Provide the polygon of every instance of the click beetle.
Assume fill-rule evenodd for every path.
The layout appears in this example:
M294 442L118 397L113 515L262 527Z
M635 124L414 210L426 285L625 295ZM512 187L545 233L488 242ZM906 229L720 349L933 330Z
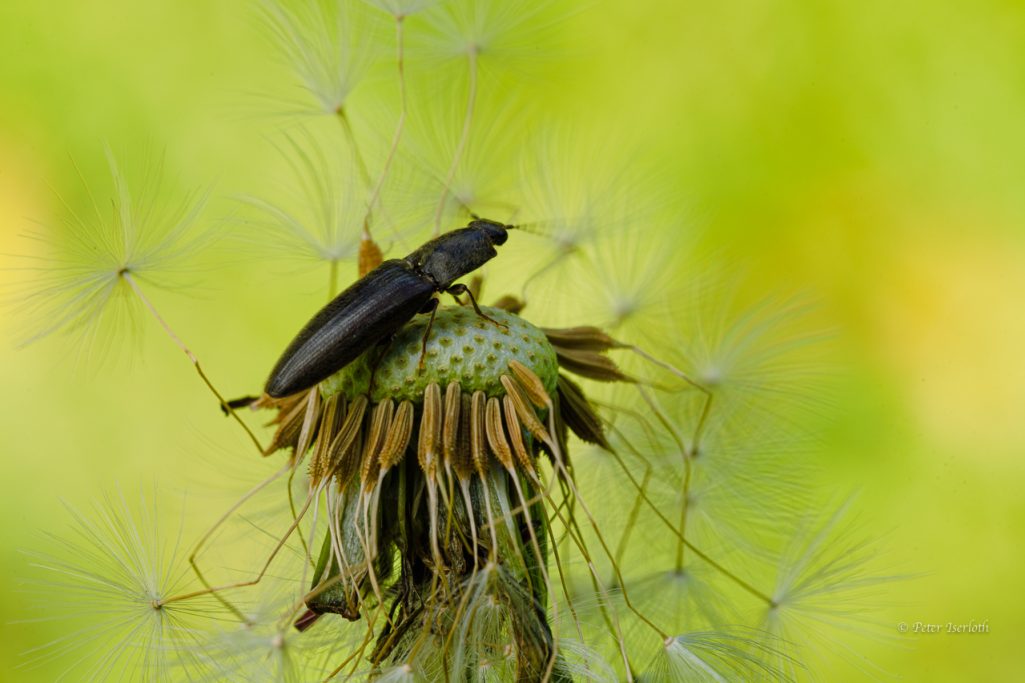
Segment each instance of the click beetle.
M432 313L431 323L438 304L436 293L468 294L477 313L486 319L465 285L453 284L455 280L475 270L497 255L495 247L506 242L510 226L484 219L475 218L467 226L441 235L425 243L404 258L386 260L332 300L309 321L285 350L272 371L265 387L265 393L274 398L291 395L313 386L349 364L369 348L386 340L419 313ZM424 345L431 329L429 323L424 340Z

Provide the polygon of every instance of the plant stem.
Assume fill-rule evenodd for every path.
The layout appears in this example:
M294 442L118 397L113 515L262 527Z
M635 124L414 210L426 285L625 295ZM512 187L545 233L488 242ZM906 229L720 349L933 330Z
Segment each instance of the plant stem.
M440 234L441 220L444 207L450 191L450 187L462 158L468 141L473 119L477 89L477 65L478 49L476 45L471 45L468 51L469 76L467 105L461 133L453 159L443 183L442 193L435 211L434 228L435 237Z
M343 129L343 131L350 146L362 180L366 188L369 189L371 183L369 173L364 159L358 148L353 130L344 107L340 107L336 112Z
M378 200L398 148L399 143L403 133L407 112L407 92L404 71L404 50L403 15L396 15L397 65L400 95L400 112L393 138L380 175L369 198L363 222L363 240L370 240L370 227L374 208Z
M262 455L264 455L264 449L255 435L215 387L203 371L197 358L178 336L164 319L160 315L148 298L144 294L136 281L128 270L122 270L119 274L128 284L172 340L187 356L204 383L218 400L222 408L227 412L238 422Z

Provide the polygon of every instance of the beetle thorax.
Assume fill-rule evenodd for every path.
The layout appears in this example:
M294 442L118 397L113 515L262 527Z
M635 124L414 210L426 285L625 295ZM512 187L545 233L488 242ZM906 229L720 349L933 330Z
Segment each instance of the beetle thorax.
M496 256L497 252L488 233L472 227L452 231L430 241L409 255L406 260L421 273L432 281L439 290L446 289L459 278L477 269Z

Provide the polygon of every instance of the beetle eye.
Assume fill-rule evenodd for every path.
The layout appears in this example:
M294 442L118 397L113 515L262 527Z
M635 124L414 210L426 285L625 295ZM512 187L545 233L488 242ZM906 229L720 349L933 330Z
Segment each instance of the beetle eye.
M510 227L496 221L482 218L476 218L467 226L481 230L486 234L490 242L494 245L503 245L507 240L508 236L507 229Z
M504 226L496 226L493 230L489 231L491 242L495 245L502 245L507 241L508 235L507 231Z

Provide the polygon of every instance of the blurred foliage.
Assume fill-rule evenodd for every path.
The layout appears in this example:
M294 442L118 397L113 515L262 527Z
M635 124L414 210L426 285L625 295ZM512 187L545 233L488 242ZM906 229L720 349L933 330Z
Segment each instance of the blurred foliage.
M741 310L771 295L801 294L814 301L813 325L832 333L824 366L832 373L830 394L801 418L818 438L812 448L820 487L842 493L858 488L863 523L889 548L884 565L922 577L888 588L894 640L871 643L861 651L883 670L913 681L1006 680L1022 666L1015 636L1025 625L1025 613L1012 597L1021 578L1025 433L1024 313L1025 275L1025 140L1019 132L1025 113L1025 8L1009 1L744 3L606 2L572 13L557 27L563 54L542 70L527 60L494 80L514 88L517 78L531 78L531 124L566 121L617 151L611 162L651 169L652 183L686 214L677 234L644 235L652 244L698 242L697 252L728 268L732 294ZM275 96L295 86L271 62L270 38L258 26L248 2L9 2L0 7L0 243L5 296L16 296L25 275L9 254L38 254L43 247L22 234L65 222L68 207L89 202L74 167L90 182L107 177L102 145L138 165L160 157L169 192L212 188L205 218L216 232L239 210L238 195L273 199L290 173L269 137L291 123L273 115ZM18 549L38 547L40 530L59 533L68 519L59 498L83 507L116 481L133 490L141 480L187 500L190 539L238 494L277 465L253 458L243 437L227 425L180 355L148 321L124 339L120 362L98 362L55 339L15 350L27 323L7 311L0 318L4 398L0 422L8 452L0 510L4 523L1 668L12 680L51 680L64 666L11 672L23 651L63 632L61 625L35 624L37 596L17 590L28 563ZM239 254L233 244L209 258L202 287L190 298L156 290L153 297L226 394L253 391L285 343L325 295L325 274ZM896 623L961 621L989 621L989 634L898 636ZM681 281L700 276L707 262L662 265L661 276ZM840 664L822 680L862 680L866 672ZM371 72L371 87L389 87Z

